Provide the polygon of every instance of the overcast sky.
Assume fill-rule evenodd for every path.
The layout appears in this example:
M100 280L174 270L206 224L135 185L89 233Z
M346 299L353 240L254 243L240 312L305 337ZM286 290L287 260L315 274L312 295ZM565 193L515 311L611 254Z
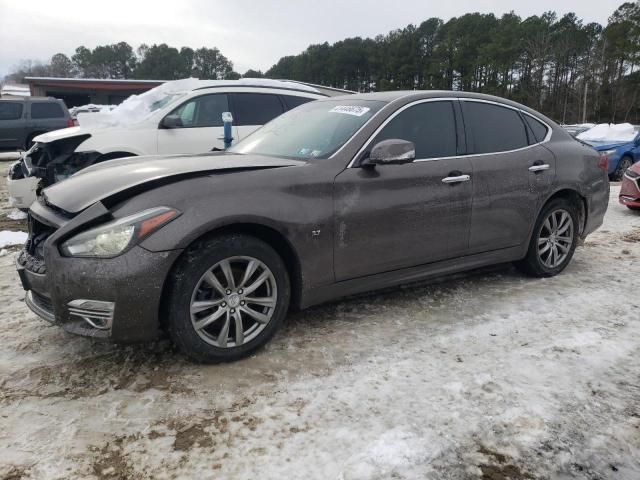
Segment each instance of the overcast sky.
M22 59L46 61L58 51L71 56L77 46L82 45L92 48L97 45L125 41L135 48L140 44L166 43L172 46L217 47L234 62L235 70L242 73L249 68L266 70L282 56L300 53L311 43L332 42L352 36L369 37L411 24L417 24L434 15L445 20L471 12L493 13L498 16L511 10L523 17L554 10L560 15L573 11L586 22L604 22L624 0L394 0L388 1L342 0L175 0L171 2L138 0L0 0L0 78Z

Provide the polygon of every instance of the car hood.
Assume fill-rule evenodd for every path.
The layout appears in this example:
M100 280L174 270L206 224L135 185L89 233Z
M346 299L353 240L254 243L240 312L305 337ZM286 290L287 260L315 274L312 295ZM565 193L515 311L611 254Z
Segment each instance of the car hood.
M76 126L74 127L66 128L52 131L38 135L39 136L34 137L34 142L45 143L50 143L59 140L88 134L91 135L95 129L86 128L84 127Z
M71 214L76 214L97 202L116 197L121 200L135 192L152 188L156 185L180 180L189 177L233 171L242 171L304 165L307 162L301 161L254 155L243 155L219 152L205 154L189 155L131 157L104 162L84 169L67 179L43 190L43 199L45 203Z
M135 128L139 129L145 126L142 124L131 124L125 129L121 127L100 125L90 126L76 126L52 131L38 135L34 139L35 142L44 143L49 143L64 139L85 135L93 136L100 135L116 134L119 132L129 131Z
M615 143L604 141L587 141L586 143L590 144L594 148L599 151L603 151L607 150L616 149L627 145L631 146L634 142L613 142Z

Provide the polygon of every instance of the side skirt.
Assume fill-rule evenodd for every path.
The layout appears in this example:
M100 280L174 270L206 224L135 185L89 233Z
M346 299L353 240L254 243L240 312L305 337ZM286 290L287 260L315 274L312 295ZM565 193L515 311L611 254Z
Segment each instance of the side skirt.
M300 307L304 308L340 298L386 288L419 282L441 276L458 273L486 266L510 262L522 259L526 254L526 246L518 246L484 253L451 259L429 264L347 280L303 291Z

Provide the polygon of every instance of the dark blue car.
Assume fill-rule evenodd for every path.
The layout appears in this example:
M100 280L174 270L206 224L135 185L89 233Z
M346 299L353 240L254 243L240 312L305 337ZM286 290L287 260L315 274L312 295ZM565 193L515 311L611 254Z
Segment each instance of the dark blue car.
M594 141L588 141L595 149L608 157L609 166L608 173L612 181L621 181L625 171L634 163L640 160L640 132L636 132L636 136L632 141L624 142L618 142L604 141L600 142Z

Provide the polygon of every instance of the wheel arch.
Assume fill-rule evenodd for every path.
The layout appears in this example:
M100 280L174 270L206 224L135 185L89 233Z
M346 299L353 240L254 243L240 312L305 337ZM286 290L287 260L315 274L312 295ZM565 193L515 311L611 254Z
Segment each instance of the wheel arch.
M588 208L587 200L580 192L572 188L566 187L557 190L548 197L540 206L537 213L536 218L537 219L541 212L549 202L559 198L565 199L573 203L577 207L579 218L579 235L582 235L586 225L587 220Z
M291 289L291 301L290 308L299 309L302 293L302 281L301 266L298 254L289 240L284 234L273 227L258 223L250 222L240 222L219 226L202 234L190 242L181 255L176 258L165 279L162 289L159 317L162 326L166 324L165 312L167 311L164 301L169 296L165 293L170 286L170 280L179 262L190 248L196 244L212 237L230 234L242 234L256 238L266 243L273 248L283 260L289 274Z

